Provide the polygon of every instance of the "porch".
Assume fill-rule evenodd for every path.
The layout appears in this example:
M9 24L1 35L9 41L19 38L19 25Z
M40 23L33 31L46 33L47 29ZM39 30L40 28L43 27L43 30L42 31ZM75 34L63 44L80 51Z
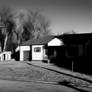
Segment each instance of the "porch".
M6 61L11 60L11 52L9 51L4 52L0 53L0 61L3 62L1 61Z

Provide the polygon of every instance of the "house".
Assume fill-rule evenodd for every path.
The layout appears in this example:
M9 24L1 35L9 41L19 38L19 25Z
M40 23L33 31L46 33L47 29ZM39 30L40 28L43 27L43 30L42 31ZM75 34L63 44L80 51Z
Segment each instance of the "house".
M64 44L65 54L65 58L64 62L59 62L59 60L56 61L58 61L58 65L61 67L68 68L68 69L72 69L72 63L73 61L73 65L74 71L85 73L89 73L89 74L91 73L92 75L92 63L91 65L92 57L92 33L82 33L80 34L68 34L60 35L59 38L63 40Z
M91 48L92 44L92 33L83 33L81 34L68 34L59 36L59 38L63 40L66 50L66 57L69 58L79 57L83 57L87 56L88 58L88 54L92 55L90 54L92 50ZM89 49L90 53L89 54L88 50L90 47L90 51Z
M16 56L16 60L25 61L23 60L27 61L25 60L32 61L38 61L36 62L41 61L50 60L50 63L53 63L60 67L66 68L68 69L72 69L72 63L73 61L73 65L74 71L90 74L92 74L92 63L91 65L92 57L92 33L84 33L80 34L67 34L55 36L50 36L44 37L37 39L32 39L24 43L17 47L14 55L14 59Z
M63 45L63 41L60 39L57 38L59 37L51 36L45 36L47 37L42 37L38 39L33 39L29 40L26 42L22 44L16 48L16 53L19 53L19 60L22 61L26 60L31 61L43 61L48 60L51 54L49 53L52 52L54 53L54 56L56 54L55 49L56 48L57 48ZM50 48L52 49L49 49ZM52 50L53 48L53 51Z

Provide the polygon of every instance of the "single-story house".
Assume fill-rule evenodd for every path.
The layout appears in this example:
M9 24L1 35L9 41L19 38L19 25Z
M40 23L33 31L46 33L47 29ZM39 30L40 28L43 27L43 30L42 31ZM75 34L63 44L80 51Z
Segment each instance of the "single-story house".
M92 33L84 33L80 34L67 34L59 36L59 38L63 40L65 47L66 51L65 49L66 57L67 58L74 58L77 57L75 58L79 57L86 58L84 57L89 57L91 55L92 57L92 54L90 54L92 51L92 47L91 49L92 45ZM90 49L89 51L87 50Z
M49 58L49 57L48 53L52 51L53 50L52 49L57 47L57 48L63 45L63 41L55 36L45 36L47 37L42 37L38 39L33 39L29 40L26 42L22 44L16 48L15 53L18 53L19 51L19 61L22 61L26 60L31 61L39 61L48 60ZM48 47L52 48L51 49L51 50L48 50ZM57 52L54 51L54 56Z
M92 63L91 65L92 61L92 33L82 33L80 34L66 34L58 36L59 38L63 40L65 48L65 59L63 63L61 61L60 63L58 59L57 62L58 60L58 64L60 67L69 68L67 69L72 69L72 61L73 63L74 67L73 65L74 71L76 71L85 73L89 73L87 74L91 73L92 75Z

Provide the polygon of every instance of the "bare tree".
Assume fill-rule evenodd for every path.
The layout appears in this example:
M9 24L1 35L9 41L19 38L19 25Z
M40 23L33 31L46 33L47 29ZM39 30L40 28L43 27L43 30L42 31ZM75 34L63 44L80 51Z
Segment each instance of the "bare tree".
M3 47L3 51L7 49L5 48L10 46L7 46L7 41L10 44L8 40L10 40L11 37L11 41L15 44L19 45L24 42L32 38L36 38L36 39L50 34L50 29L49 31L50 22L39 12L41 11L32 12L34 11L20 10L16 11L18 12L13 12L13 9L10 8L5 6L6 7L1 7L0 10L0 24L1 22L4 26L1 30L0 28L1 32L0 30L0 35L2 35L2 42L1 40Z
M34 26L34 37L37 38L42 37L40 36L45 36L51 34L50 32L52 31L49 29L50 25L50 21L45 18L45 16L43 16L39 10L34 12L32 11L30 12L31 16L31 21Z
M38 37L49 35L50 33L50 32L49 28L50 24L48 20L47 21L45 17L41 15L39 11L34 12L32 11L25 11L21 10L23 11L18 11L18 12L15 16L14 18L16 26L16 31L18 35L18 43L21 44L23 42L28 40L32 38L40 38Z
M8 37L12 30L13 24L12 18L13 14L12 16L12 12L11 8L4 6L5 7L1 7L0 10L0 23L4 25L3 26L0 31L1 31L1 33L4 37L3 50L3 52L6 48L6 45Z
M29 21L30 18L28 17L30 17L27 11L26 11L20 10L22 11L18 11L15 15L14 17L15 25L15 29L17 36L18 45L31 38L29 37L32 36L32 32L34 29L34 28L30 20Z

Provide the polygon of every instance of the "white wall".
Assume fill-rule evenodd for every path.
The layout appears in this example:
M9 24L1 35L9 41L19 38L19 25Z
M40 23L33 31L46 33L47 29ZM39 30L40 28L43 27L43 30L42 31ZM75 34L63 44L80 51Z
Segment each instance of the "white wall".
M3 54L1 52L0 57L0 61L3 61Z
M43 46L45 45L33 45L32 48L32 60L43 60L43 56L44 52L43 51ZM38 47L42 50L39 52L35 52L34 49L37 48Z
M7 60L5 61L10 60L11 60L11 52L9 51L5 51L7 52L2 52L0 55L0 61ZM5 58L4 60L4 56L5 54Z
M57 38L52 39L49 43L48 41L48 46L59 46L63 45L63 41Z
M20 46L20 61L23 61L24 59L24 51L30 51L30 46Z

